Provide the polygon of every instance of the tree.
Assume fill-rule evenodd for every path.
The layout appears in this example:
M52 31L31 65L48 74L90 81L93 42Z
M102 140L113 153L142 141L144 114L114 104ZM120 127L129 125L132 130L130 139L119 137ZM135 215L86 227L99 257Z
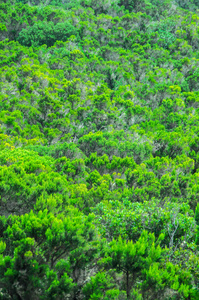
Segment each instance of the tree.
M144 230L141 236L134 244L133 241L127 241L127 242L120 237L118 240L114 240L109 244L105 247L104 252L105 256L101 261L106 269L116 269L117 272L122 272L125 277L127 300L130 296L130 291L132 287L133 287L135 283L137 278L141 275L142 270L151 266L151 264L159 260L161 256L162 250L160 246L155 246L155 238L153 234L149 234Z
M22 45L29 46L37 47L46 44L48 47L53 46L54 43L58 40L66 41L71 35L75 35L77 33L75 28L69 23L67 22L54 24L53 22L42 22L40 21L35 23L34 22L33 26L30 26L25 29L22 29L22 30L19 34L18 40Z

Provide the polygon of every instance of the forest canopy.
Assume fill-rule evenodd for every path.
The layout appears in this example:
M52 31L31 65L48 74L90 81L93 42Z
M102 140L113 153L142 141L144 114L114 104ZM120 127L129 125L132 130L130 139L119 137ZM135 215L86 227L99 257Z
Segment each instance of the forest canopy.
M0 5L0 207L0 300L7 300L160 300L199 300L199 94L199 0L193 0L14 0L1 0Z

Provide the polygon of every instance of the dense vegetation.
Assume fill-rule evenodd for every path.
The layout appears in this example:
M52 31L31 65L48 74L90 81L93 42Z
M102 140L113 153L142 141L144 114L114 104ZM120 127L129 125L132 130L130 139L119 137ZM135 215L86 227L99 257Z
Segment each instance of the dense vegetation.
M199 0L162 0L5 0L0 2L0 218L0 300L68 299L73 300L126 300L162 300L199 299L199 70Z

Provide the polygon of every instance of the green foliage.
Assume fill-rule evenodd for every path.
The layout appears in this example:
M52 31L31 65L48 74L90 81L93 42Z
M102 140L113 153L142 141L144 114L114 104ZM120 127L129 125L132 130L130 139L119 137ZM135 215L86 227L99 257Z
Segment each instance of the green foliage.
M99 272L93 277L91 279L89 283L87 283L83 289L83 294L85 295L85 299L112 299L126 299L125 294L125 292L120 292L117 288L116 290L114 280L111 276L104 272Z
M110 300L199 299L199 252L199 183L199 125L199 54L199 5L197 1L163 0L109 0L52 0L48 1L30 0L5 0L0 2L0 253L0 299L6 300L15 299L25 300L46 299L101 299Z
M139 203L132 203L126 199L122 203L118 201L110 201L109 204L103 203L98 204L93 210L100 225L100 233L109 240L113 238L118 238L120 235L123 239L136 241L139 238L145 228L146 229L155 235L157 239L161 233L162 243L168 247L181 247L184 243L188 243L192 242L195 235L196 225L195 227L193 216L188 216L193 214L188 205L183 204L181 205L168 202L162 207L158 207L158 200L156 199L151 200L149 205L149 202ZM189 225L192 224L192 229Z
M19 34L18 40L22 45L26 46L30 46L37 47L41 45L45 44L49 47L53 45L57 40L64 41L66 41L71 35L75 35L77 33L75 27L73 26L68 22L54 24L53 22L41 22L41 21L36 23L32 26L27 27L27 28L22 30Z
M66 293L70 293L74 285L72 281L78 284L78 275L82 267L86 265L94 254L96 247L93 243L94 231L93 225L91 224L92 216L85 217L75 209L68 208L67 218L60 215L56 217L51 213L46 210L37 214L31 212L20 217L14 217L10 216L7 220L7 224L4 225L6 229L3 233L4 238L9 237L11 242L6 250L6 255L1 261L1 282L7 291L11 296L15 296L19 292L17 287L12 289L12 285L22 286L23 293L23 297L27 297L30 292L34 294L32 299L34 299L34 295L39 294L42 299L60 299ZM82 225L80 229L79 225L80 221ZM22 275L25 269L25 277ZM43 277L45 273L45 280Z

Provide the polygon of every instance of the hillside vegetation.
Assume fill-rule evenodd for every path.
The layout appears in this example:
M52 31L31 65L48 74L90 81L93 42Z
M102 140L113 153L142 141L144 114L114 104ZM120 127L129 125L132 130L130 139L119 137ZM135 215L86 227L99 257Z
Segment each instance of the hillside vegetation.
M1 0L0 5L0 233L0 300L165 300L199 300L199 94L199 0L47 0Z

